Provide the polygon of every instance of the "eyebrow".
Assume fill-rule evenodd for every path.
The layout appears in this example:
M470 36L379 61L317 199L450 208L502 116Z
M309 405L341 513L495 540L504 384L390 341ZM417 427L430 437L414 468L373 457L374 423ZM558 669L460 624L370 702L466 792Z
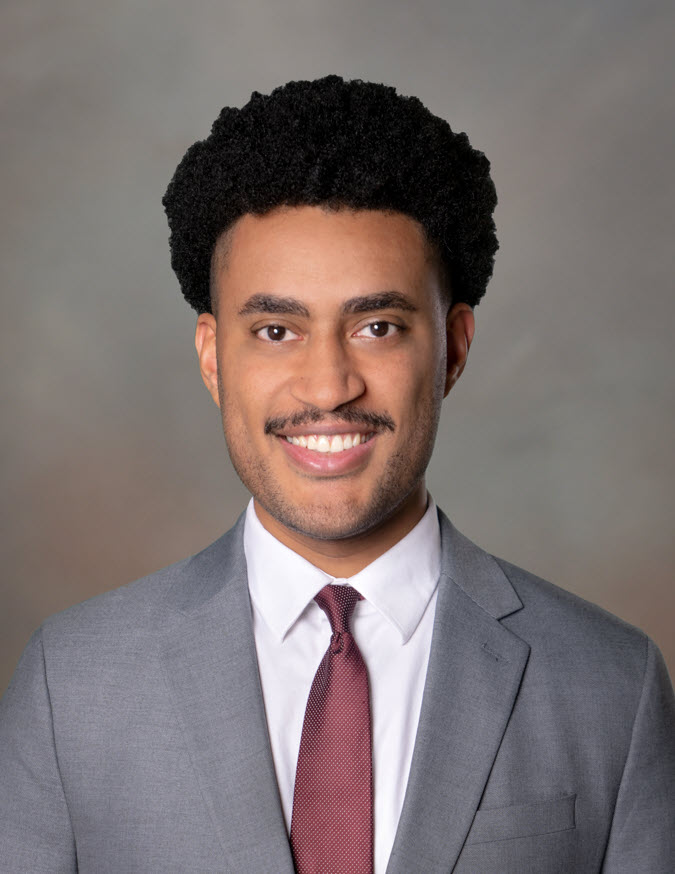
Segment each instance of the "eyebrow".
M412 312L416 312L417 308L405 295L397 291L384 291L367 295L355 297L350 299L344 303L342 310L344 314L356 314L391 308Z
M297 299L266 294L255 294L247 300L243 307L239 311L239 315L242 316L259 313L268 314L282 314L309 317L310 313L307 307Z
M343 314L356 314L370 312L390 308L413 312L417 311L417 307L403 294L397 291L384 291L351 298L344 303L342 309ZM284 297L268 294L255 294L247 300L239 312L240 316L255 314L279 314L300 316L310 318L310 312L306 305L293 297Z

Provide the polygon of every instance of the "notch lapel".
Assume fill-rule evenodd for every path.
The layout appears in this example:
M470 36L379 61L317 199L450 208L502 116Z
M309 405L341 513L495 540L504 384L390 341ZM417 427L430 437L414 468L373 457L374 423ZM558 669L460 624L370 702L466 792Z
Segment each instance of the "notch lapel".
M190 560L175 590L176 625L163 641L163 665L200 788L223 849L223 870L235 874L293 874L294 869L280 802L269 740L257 664L243 545L243 515L234 529L202 553Z
M425 874L448 874L455 865L477 809L516 698L529 653L528 645L501 625L499 619L522 608L522 604L497 562L457 532L441 512L442 566L432 643L418 728L406 794L387 874L403 874L424 869Z

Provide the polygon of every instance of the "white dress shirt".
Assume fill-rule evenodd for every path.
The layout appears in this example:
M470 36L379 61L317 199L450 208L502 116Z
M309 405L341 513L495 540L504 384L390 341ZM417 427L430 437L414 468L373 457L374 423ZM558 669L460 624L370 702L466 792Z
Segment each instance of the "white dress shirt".
M385 874L402 807L410 767L428 661L440 568L440 531L435 504L429 496L427 511L418 524L398 543L350 579L333 578L278 541L258 520L251 499L246 512L244 543L253 613L253 627L272 752L286 825L290 833L295 772L306 705L314 675L331 639L329 619L312 598L327 584L350 584L365 597L356 604L351 628L368 670L372 726L374 811L374 874Z

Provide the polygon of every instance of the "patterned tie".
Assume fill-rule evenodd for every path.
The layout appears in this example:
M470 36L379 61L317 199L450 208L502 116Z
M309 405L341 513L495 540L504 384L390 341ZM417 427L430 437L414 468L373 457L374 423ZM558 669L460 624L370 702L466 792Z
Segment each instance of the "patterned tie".
M373 874L373 829L371 733L368 680L366 667L348 626L356 603L361 597L354 588L327 584L314 599L328 616L332 630L330 643L313 680L305 713L297 766L290 836L297 874Z

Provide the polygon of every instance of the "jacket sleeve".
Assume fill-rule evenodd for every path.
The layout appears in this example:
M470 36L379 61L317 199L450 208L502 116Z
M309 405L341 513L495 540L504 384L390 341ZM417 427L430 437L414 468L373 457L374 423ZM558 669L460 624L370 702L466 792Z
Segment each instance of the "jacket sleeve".
M633 727L631 742L624 768L602 870L603 874L634 874L639 871L651 874L671 874L675 869L675 702L666 667L659 651L652 642L648 641L647 660L642 692Z
M74 837L60 775L53 731L51 706L47 683L41 632L33 634L23 654L7 691L0 702L0 870L21 874L75 874L77 867Z

